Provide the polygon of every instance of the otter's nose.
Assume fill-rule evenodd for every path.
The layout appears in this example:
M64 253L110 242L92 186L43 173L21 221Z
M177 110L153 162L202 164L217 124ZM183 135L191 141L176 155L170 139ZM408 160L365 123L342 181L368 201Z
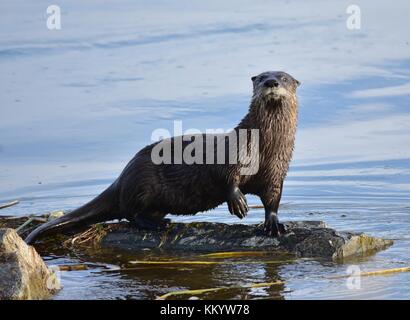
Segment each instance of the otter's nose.
M272 80L268 80L263 84L267 87L274 88L272 87L277 87L279 86L279 82L277 80L271 79Z

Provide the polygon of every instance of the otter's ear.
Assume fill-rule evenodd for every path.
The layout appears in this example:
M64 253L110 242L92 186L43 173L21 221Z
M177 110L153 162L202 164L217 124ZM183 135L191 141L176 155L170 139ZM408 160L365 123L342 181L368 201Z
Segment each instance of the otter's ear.
M301 82L295 79L294 79L297 86L300 86L301 84Z
M257 77L258 76L252 76L251 79L253 83Z

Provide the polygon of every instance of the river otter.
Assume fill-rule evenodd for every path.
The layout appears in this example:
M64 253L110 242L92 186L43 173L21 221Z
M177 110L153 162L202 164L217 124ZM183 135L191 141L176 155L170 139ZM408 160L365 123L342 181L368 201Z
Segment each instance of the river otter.
M176 137L154 143L140 150L128 164L118 178L105 191L85 205L57 219L44 224L30 233L26 239L26 243L32 243L41 235L86 227L94 223L116 219L126 218L132 223L142 228L157 228L163 225L167 214L190 215L215 208L226 201L230 212L242 219L247 215L248 207L244 194L254 194L260 197L265 209L265 219L264 228L268 236L279 236L284 230L277 217L283 184L293 152L297 121L298 104L295 89L301 84L287 73L270 71L252 77L253 87L253 94L248 113L229 135L212 135L212 140L216 143L222 139L225 152L229 147L227 143L229 136L236 135L245 130L248 139L250 131L257 129L259 133L257 144L259 151L251 156L250 167L254 170L247 174L242 172L244 164L227 162L227 154L224 158L225 162L210 164L206 162L189 163L184 160L156 164L153 160L153 153L160 143L171 142L171 153L176 156L177 150L173 143L178 139L181 143L180 153L186 151L193 142L192 138ZM215 148L210 151L205 147L204 152L198 158L216 158ZM252 147L247 139L245 145L237 144L236 153ZM210 136L203 134L204 141Z

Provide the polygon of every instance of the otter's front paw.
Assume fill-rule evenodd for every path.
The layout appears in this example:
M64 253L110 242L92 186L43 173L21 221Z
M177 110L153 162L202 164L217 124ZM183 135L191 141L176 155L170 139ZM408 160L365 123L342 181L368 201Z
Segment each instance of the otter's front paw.
M278 214L272 213L271 213L266 216L264 225L264 229L266 233L268 236L279 237L286 232L285 226L279 222L277 215Z
M245 197L238 187L234 188L230 194L227 202L229 210L231 214L234 214L241 219L245 217L246 216L249 209L247 203L247 201Z

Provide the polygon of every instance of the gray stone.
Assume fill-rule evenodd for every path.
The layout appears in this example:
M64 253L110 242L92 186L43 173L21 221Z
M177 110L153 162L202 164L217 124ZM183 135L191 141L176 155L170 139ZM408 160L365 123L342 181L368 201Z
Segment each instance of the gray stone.
M18 235L15 230L9 228L0 229L0 300L46 299L56 292L61 287L55 273L46 266L42 259L33 247L27 245Z
M59 236L57 241L56 236L46 239L48 248L52 248L57 243L66 241L74 246L82 246L86 248L92 245L117 249L138 250L142 248L160 248L173 250L200 251L214 252L219 251L247 251L251 250L264 251L269 250L281 253L290 253L300 257L306 257L339 261L354 257L367 256L384 249L393 244L394 241L372 237L362 233L339 232L327 227L323 221L295 221L285 223L288 232L278 239L266 237L262 229L262 225L246 225L238 224L232 225L220 223L199 222L193 223L171 223L165 230L157 231L138 230L132 227L126 222L97 224L83 234L77 234L70 238ZM28 218L9 217L0 219L0 227L17 227L24 223ZM34 221L30 228L34 228L43 222ZM29 233L31 229L26 229L25 234Z
M322 258L337 261L352 257L369 255L377 251L384 249L393 244L394 241L371 237L362 233L338 232L326 226L324 222L318 221L301 221L297 222L285 222L287 233L279 238L272 238L265 235L261 225L246 225L238 224L232 225L220 223L199 222L191 223L171 223L165 230L155 231L140 230L130 227L129 223L109 224L103 226L104 232L98 243L103 247L133 250L144 248L161 248L165 249L215 252L216 251L269 250L293 254L300 257Z

